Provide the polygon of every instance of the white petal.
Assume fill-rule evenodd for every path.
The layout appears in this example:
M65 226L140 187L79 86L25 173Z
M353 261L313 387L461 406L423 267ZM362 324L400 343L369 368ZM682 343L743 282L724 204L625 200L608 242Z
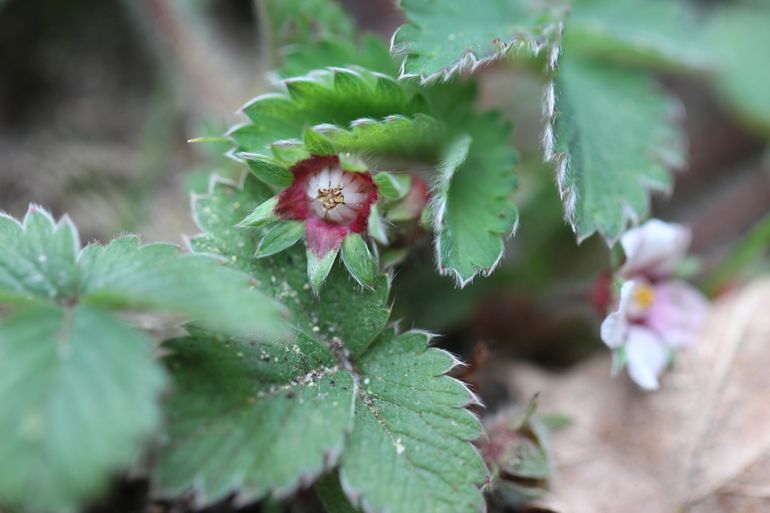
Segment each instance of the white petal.
M646 328L638 326L632 326L628 333L628 340L625 347L626 351L627 366L630 377L641 387L647 390L657 389L659 385L658 378L668 363L669 351L663 343L654 332Z
M643 274L653 277L663 277L671 274L684 256L690 243L691 237L690 230L682 225L667 223L657 219L651 219L642 225L627 231L621 238L621 244L626 256L626 261L620 270L620 274L625 277L632 277L639 274Z
M326 188L330 187L330 174L328 168L324 168L318 175L319 188Z
M354 192L348 192L346 189L344 192L345 203L349 205L359 205L366 199L367 195L362 193Z
M624 344L626 339L629 324L628 311L632 297L633 291L637 284L634 280L629 280L624 283L621 288L618 308L613 312L607 315L601 326L601 339L609 348L616 348Z

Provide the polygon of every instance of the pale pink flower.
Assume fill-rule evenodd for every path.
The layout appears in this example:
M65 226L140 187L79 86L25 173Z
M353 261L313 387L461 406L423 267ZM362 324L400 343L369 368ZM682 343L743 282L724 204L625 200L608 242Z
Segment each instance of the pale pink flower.
M601 326L601 337L607 346L613 349L616 359L625 363L632 379L644 389L658 389L658 378L667 365L674 351L692 342L698 334L709 308L708 300L695 288L684 281L674 278L673 274L685 255L690 238L687 228L657 220L651 220L641 226L628 231L620 241L626 253L626 261L619 271L620 276L625 279L617 299L617 309L608 315Z

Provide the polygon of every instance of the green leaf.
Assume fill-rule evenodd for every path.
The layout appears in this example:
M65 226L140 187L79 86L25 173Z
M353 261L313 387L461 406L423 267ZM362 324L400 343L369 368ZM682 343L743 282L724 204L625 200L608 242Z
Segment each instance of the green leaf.
M341 253L344 264L348 271L359 284L366 286L370 286L374 280L377 269L375 259L362 236L354 233L349 235L344 239Z
M81 294L83 303L99 305L113 308L146 310L181 314L214 329L220 329L237 336L254 337L285 337L289 334L281 310L275 302L253 288L249 277L224 266L217 260L203 255L181 255L175 246L167 244L153 244L141 246L136 236L125 236L114 240L107 246L92 244L84 249L79 260L82 270Z
M80 243L76 228L66 216L57 224L48 213L36 206L31 206L22 223L7 215L0 213L0 291L0 300L47 300L61 302L76 296L78 285L77 254L80 249Z
M233 230L231 226L268 197L271 192L249 175L241 188L234 184L215 182L210 195L196 199L195 210L204 233L193 239L193 248L222 255L236 267L249 271L262 287L293 309L297 341L295 345L257 342L247 347L199 333L172 343L169 365L177 379L176 394L172 396L169 441L161 456L160 488L172 494L193 488L203 503L210 503L235 491L242 500L252 500L271 493L282 497L337 464L341 449L344 490L374 511L438 511L451 500L453 511L480 511L483 503L478 487L487 473L470 441L479 435L479 422L464 408L474 398L460 382L442 375L457 363L448 353L427 347L428 336L415 331L398 337L390 330L379 337L387 320L388 283L384 275L375 278L372 290L362 290L337 266L333 268L323 290L315 297L304 273L304 254L297 248L260 260L249 258L249 250L265 229ZM386 464L382 476L372 461ZM369 439L377 442L363 449Z
M683 68L693 70L708 70L713 67L713 58L706 45L691 5L687 2L679 0L575 0L572 4L564 35L564 50L567 55L581 54L623 63L635 63L667 68L678 71Z
M428 334L414 331L397 336L391 331L386 331L357 363L360 374L354 427L343 452L339 476L349 499L367 511L397 511L401 513L422 513L426 512L463 513L484 511L484 500L478 486L484 482L487 472L478 452L467 442L480 436L480 425L476 417L464 408L475 400L463 383L443 375L458 362L445 351L428 347Z
M466 125L469 135L460 136L446 148L434 187L432 206L436 255L440 272L454 277L460 286L466 286L478 273L490 274L501 259L504 249L504 237L514 231L517 224L517 211L510 198L517 183L513 172L516 156L510 147L511 127L503 124L492 114L468 119Z
M300 138L305 127L324 123L346 127L351 122L360 118L370 118L379 119L398 114L408 116L425 111L428 107L411 85L397 82L393 78L361 68L330 68L312 72L308 75L283 81L287 94L268 94L257 97L243 107L243 112L252 122L234 128L229 134L237 144L238 151L256 154L269 159L274 157L271 145L275 141Z
M398 56L403 56L402 76L419 76L424 81L447 79L455 74L474 69L477 65L504 58L512 49L524 48L536 53L560 33L561 16L555 12L539 12L520 0L491 0L475 5L463 0L402 0L401 7L405 12L408 23L400 28L394 36L392 52Z
M297 243L305 234L305 224L301 221L285 221L272 226L259 243L255 257L260 258L268 257L285 250Z
M581 241L597 231L612 245L630 224L645 217L649 210L649 189L668 191L671 187L669 168L683 166L685 160L683 134L673 121L677 111L675 103L661 91L647 74L578 59L563 58L554 87L549 88L546 98L546 110L551 121L545 132L544 143L546 158L556 163L557 182L567 218Z
M158 479L163 496L177 496L193 486L202 503L212 503L236 491L242 500L257 500L272 491L279 496L288 495L304 483L309 483L336 461L342 449L346 431L352 428L355 385L351 374L338 367L336 357L325 344L305 333L299 333L293 345L266 343L245 346L195 332L192 337L172 341L166 346L174 353L167 362L176 382L176 392L169 401L169 442L161 454Z
M719 61L718 73L715 78L717 89L729 105L747 122L765 135L770 134L770 69L767 63L767 50L770 46L770 33L767 29L770 19L770 6L758 4L752 7L746 6L726 6L715 14L708 30L710 46L716 54Z
M66 310L52 307L32 309L0 323L0 431L0 455L5 471L0 472L0 504L22 507L31 511L77 511L82 504L104 490L112 474L131 465L140 453L142 443L159 424L160 414L157 399L164 383L162 371L153 358L151 341L143 334L126 326L100 310L85 305Z
M349 129L327 124L315 126L312 130L322 135L328 147L315 146L307 148L311 153L328 154L347 152L357 152L382 155L393 155L402 158L415 157L430 159L436 156L446 136L446 131L443 125L432 117L422 114L417 114L412 117L397 115L387 116L381 120L363 118L353 121Z
M274 196L261 204L257 207L245 218L239 223L239 226L248 227L246 226L256 227L272 223L280 220L275 212L275 208L278 202L278 197Z

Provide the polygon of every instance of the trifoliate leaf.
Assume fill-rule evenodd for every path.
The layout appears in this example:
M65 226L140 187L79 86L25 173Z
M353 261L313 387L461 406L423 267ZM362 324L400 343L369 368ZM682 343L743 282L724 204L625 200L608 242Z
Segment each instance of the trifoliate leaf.
M85 500L92 499L105 488L112 474L132 464L140 452L141 444L160 422L160 412L156 401L164 382L162 371L153 358L151 341L143 334L126 326L101 310L86 306L64 309L52 306L32 309L0 323L0 431L0 454L4 470L0 475L0 506L21 506L31 511L78 511Z
M517 211L510 197L517 183L512 169L517 158L510 147L511 127L502 124L492 115L470 118L465 125L469 135L460 136L446 148L434 187L432 208L435 239L436 256L440 272L454 277L460 286L464 286L480 273L489 274L502 258L504 247L504 237L515 229L517 222Z
M244 501L260 498L271 492L278 496L285 496L301 485L309 483L337 459L342 450L345 434L352 426L355 391L356 386L351 374L341 367L328 346L310 335L299 333L294 344L263 343L245 346L195 332L192 337L172 341L166 347L174 353L167 362L176 381L176 392L169 401L169 441L161 456L158 479L163 495L173 496L185 492L193 485L201 503L212 503L236 491Z
M709 41L719 61L718 72L716 76L717 89L742 118L766 134L770 132L770 67L767 62L767 50L770 46L770 33L767 29L770 23L770 6L726 6L715 15L709 28Z
M28 211L22 223L9 216L0 213L0 290L0 300L36 300L65 301L76 296L78 291L78 273L76 260L80 245L76 228L66 216L57 224L48 213L33 205Z
M343 262L348 271L357 282L362 285L369 286L373 281L377 272L375 259L370 250L366 242L361 235L356 233L347 235L343 242L341 254Z
M325 123L346 127L351 122L360 118L371 118L378 119L397 114L409 116L419 112L425 112L428 106L420 95L414 92L412 85L396 82L393 78L361 68L331 68L312 72L308 75L283 81L287 94L272 93L257 97L243 107L243 112L252 122L234 128L230 133L238 147L238 151L260 155L267 158L273 158L273 152L270 146L275 141L301 138L304 127Z
M305 226L303 222L299 221L283 221L269 228L259 243L255 256L258 258L268 257L281 252L297 243L305 234Z
M397 56L403 56L402 75L407 76L417 75L424 81L447 79L457 73L474 69L477 65L503 58L511 49L524 48L535 53L548 44L560 31L561 15L557 13L542 12L534 7L534 3L526 0L490 0L476 4L461 0L402 0L401 7L405 12L408 23L400 28L394 37L392 52Z
M442 375L457 363L452 356L441 350L427 347L429 336L421 332L408 332L398 336L387 330L357 362L360 375L354 428L345 446L340 469L342 487L353 502L367 512L396 511L400 513L422 513L426 512L463 513L484 511L484 500L478 486L484 482L487 472L479 453L467 442L480 435L480 423L465 407L475 399L461 382Z
M247 275L229 269L216 260L202 255L181 255L175 246L167 244L153 244L141 246L136 236L126 236L116 239L106 246L91 244L84 249L80 257L82 302L115 308L177 313L215 329L220 329L235 335L249 337L286 337L288 330L281 311L276 303L252 287L251 281Z
M572 58L563 58L555 84L546 95L546 110L551 121L545 132L544 143L546 158L553 161L557 168L557 183L567 218L580 241L598 231L610 244L614 243L631 222L644 218L649 210L649 190L668 190L672 186L668 168L682 167L685 161L683 135L673 120L677 112L676 106L645 73L617 69L608 65Z
M688 2L665 0L574 0L572 5L564 33L564 49L569 56L578 53L626 63L632 62L648 65L668 67L678 71L684 68L695 70L709 69L713 64L711 55L704 41L692 8Z

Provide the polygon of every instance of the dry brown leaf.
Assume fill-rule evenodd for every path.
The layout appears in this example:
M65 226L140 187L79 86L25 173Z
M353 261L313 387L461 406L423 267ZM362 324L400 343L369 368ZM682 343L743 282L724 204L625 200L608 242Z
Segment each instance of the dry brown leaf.
M624 377L611 378L609 358L602 357L590 361L566 375L553 376L528 366L515 366L507 371L513 393L526 397L539 391L541 411L562 413L572 417L574 425L553 435L552 445L557 469L552 483L553 495L548 508L559 513L668 513L672 512L717 513L770 512L770 279L762 279L717 303L698 342L680 354L673 370L664 376L660 392L644 393Z

